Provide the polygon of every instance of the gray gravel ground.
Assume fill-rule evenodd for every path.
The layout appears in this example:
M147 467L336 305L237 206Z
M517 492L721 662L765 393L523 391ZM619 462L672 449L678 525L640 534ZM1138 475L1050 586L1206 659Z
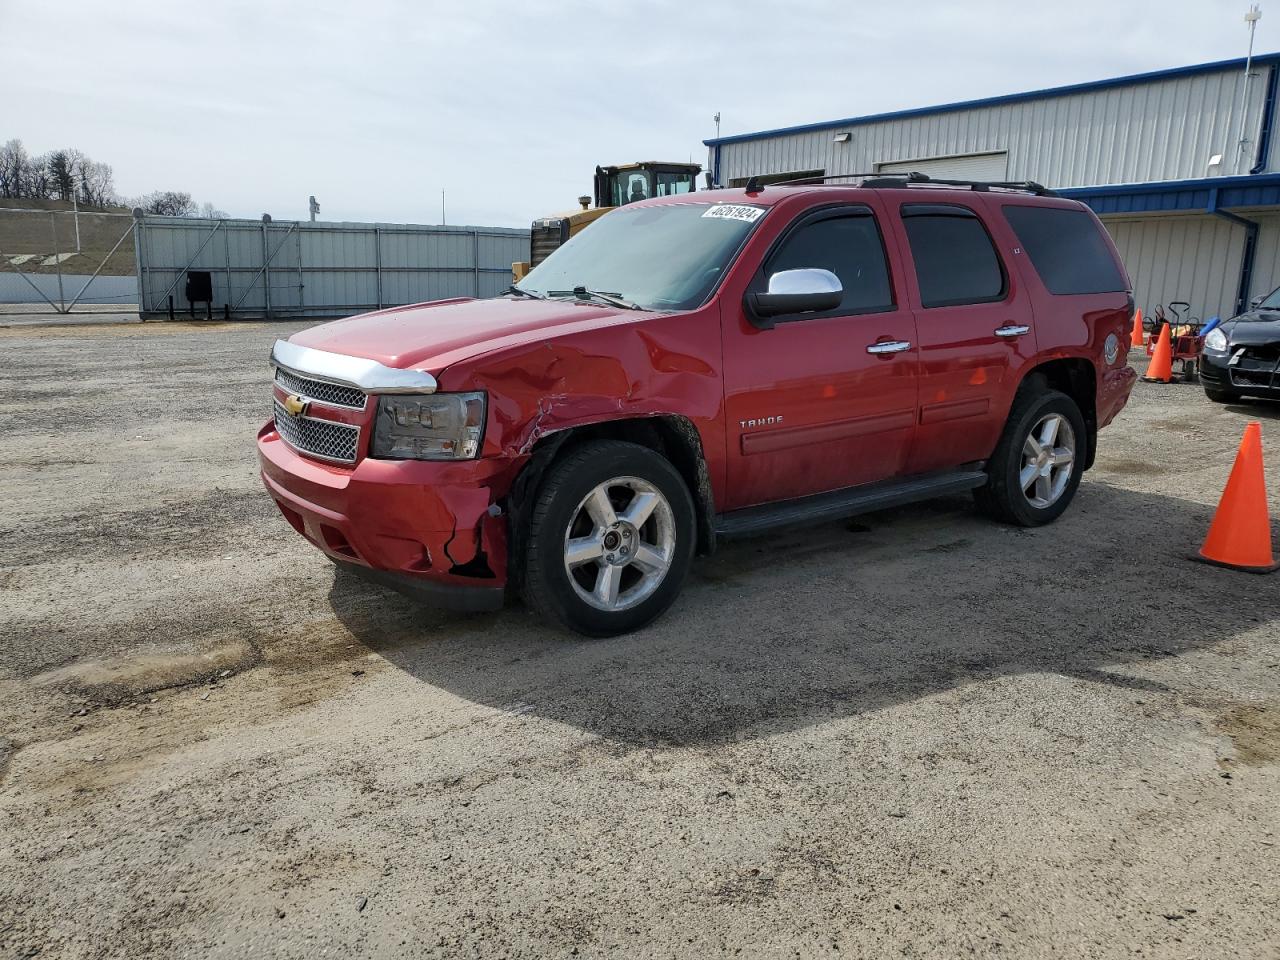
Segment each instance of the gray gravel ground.
M1264 420L1273 515L1280 504L1280 426L1275 405L1212 406L1195 385L1140 385L1066 517L1031 532L992 524L955 499L735 544L698 563L681 601L657 624L634 636L594 643L552 632L519 607L471 617L431 611L336 572L280 519L255 478L252 435L267 410L267 348L295 324L0 329L0 957L801 956L805 957L1280 957L1280 576L1258 577L1192 564L1247 419Z

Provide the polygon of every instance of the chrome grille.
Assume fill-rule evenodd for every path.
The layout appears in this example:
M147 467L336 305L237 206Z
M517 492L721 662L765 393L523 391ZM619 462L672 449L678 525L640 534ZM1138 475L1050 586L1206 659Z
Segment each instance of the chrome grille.
M278 433L289 445L302 452L322 459L345 463L353 463L356 458L359 428L354 426L302 416L291 417L278 400L275 405L274 421Z
M334 384L324 381L302 377L277 366L275 379L277 384L288 393L327 404L357 409L364 409L366 401L366 394L358 388Z

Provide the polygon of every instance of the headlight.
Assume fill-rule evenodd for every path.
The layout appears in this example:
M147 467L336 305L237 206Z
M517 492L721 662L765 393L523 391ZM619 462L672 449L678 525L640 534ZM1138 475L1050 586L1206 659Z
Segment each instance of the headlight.
M1210 351L1222 353L1227 351L1228 347L1228 340L1223 331L1219 328L1215 328L1206 335L1204 342L1205 349Z
M475 459L479 453L485 422L486 398L483 392L421 395L383 395L379 397L372 444L372 457L388 459L449 460Z

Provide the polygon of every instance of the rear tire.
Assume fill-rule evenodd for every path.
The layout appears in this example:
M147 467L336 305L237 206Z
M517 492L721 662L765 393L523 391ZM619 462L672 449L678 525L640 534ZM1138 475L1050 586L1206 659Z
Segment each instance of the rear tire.
M608 637L639 629L661 615L675 600L692 563L697 535L694 502L680 474L664 457L641 445L619 441L593 441L576 448L551 466L537 494L530 516L525 563L524 592L526 603L544 617L590 637Z
M975 492L975 498L982 511L1002 521L1028 527L1048 524L1063 513L1075 495L1083 472L1089 439L1082 414L1074 400L1066 394L1030 383L1023 386L1016 397L1001 438L987 466L988 483Z
M1240 395L1231 390L1217 389L1205 386L1204 391L1207 398L1212 402L1225 404L1239 401Z

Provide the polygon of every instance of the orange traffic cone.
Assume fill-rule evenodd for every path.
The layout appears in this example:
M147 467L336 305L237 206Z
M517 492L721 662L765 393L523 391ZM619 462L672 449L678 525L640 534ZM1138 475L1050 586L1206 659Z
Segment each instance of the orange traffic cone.
M1131 346L1136 347L1141 347L1144 345L1143 324L1143 316L1140 308L1138 308L1135 313L1131 337Z
M1168 322L1161 325L1159 336L1148 368L1142 379L1149 382L1171 383L1173 378L1172 373L1172 355L1170 329Z
M1226 486L1203 545L1195 559L1234 569L1257 573L1269 573L1280 567L1273 554L1263 465L1260 422L1254 421L1248 424Z

